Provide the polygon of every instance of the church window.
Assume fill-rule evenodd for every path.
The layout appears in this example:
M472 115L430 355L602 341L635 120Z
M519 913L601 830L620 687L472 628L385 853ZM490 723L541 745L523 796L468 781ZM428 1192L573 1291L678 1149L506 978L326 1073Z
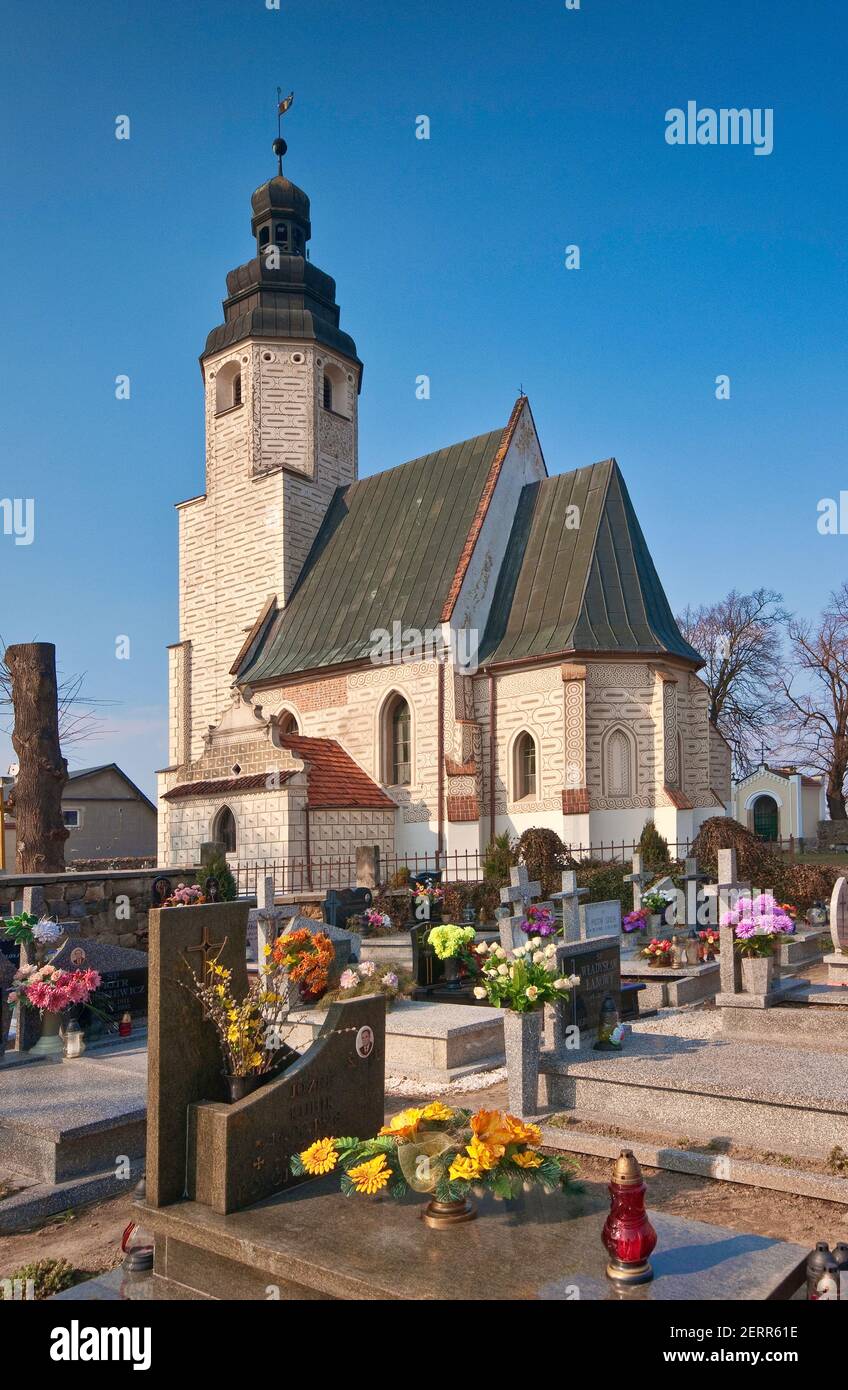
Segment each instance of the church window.
M213 826L212 838L216 842L223 844L226 853L234 853L236 849L236 827L234 815L229 807L225 806L216 815Z
M215 382L215 409L218 414L242 404L243 397L242 390L242 374L239 362L231 361L221 368L217 375Z
M276 243L281 246L288 244L288 225L281 223L276 225Z
M294 736L299 735L300 731L296 716L290 710L283 710L278 717L278 728L281 736Z
M333 395L332 382L326 371L323 377L323 399L322 401L324 410L333 410Z
M604 788L606 796L627 798L632 796L634 791L633 742L629 735L621 728L615 728L605 735L603 743L603 762Z
M537 767L536 744L531 734L525 731L521 733L516 741L514 751L515 766L514 773L515 800L537 796Z
M389 700L384 708L383 746L384 750L383 767L383 781L390 785L401 786L411 785L412 749L412 736L411 713L407 702L401 695L397 694Z
M339 415L347 415L345 402L347 395L344 373L334 364L325 362L323 368L323 408Z
M270 237L270 227L265 226L260 229L259 238L259 246L262 248L268 245Z

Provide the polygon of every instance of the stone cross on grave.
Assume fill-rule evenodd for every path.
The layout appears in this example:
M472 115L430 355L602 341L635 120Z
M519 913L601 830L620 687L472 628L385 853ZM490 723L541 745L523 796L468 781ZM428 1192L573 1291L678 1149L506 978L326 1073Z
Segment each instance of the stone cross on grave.
M844 876L837 879L833 890L830 906L830 929L834 952L840 955L848 954L848 885Z
M290 905L283 907L275 907L275 886L273 876L269 875L264 878L261 890L257 891L258 907L249 911L247 935L249 959L255 949L257 965L265 964L265 945L271 945L295 914L294 906Z
M651 882L654 875L644 870L642 856L640 852L634 852L632 859L632 874L624 876L624 881L632 884L633 890L633 911L641 909L643 887Z
M706 875L698 871L696 858L686 858L684 862L685 871L682 877L685 885L684 916L681 926L687 928L698 930L699 925L697 913L698 905L699 885L705 881Z
M223 941L212 941L209 936L209 922L207 917L203 924L203 933L199 942L184 949L184 956L200 954L203 962L198 969L192 962L192 968L195 974L202 982L206 982L210 960L215 962L227 943L225 937Z
M541 882L530 880L526 866L520 865L510 869L510 887L500 889L500 900L507 908L511 906L515 909L512 915L499 915L499 925L501 946L510 953L518 945L527 941L528 936L521 928L521 924L531 904L541 907L546 907L553 911L553 903L547 902L533 904L533 899L541 893Z
M722 925L722 917L736 906L740 897L750 893L750 885L737 880L736 850L732 849L719 849L718 854L718 883L707 885L704 891L707 896L717 900L718 927L720 944L720 995L732 996L740 994L742 990L740 958L735 949L734 929L732 925Z
M563 921L563 942L570 944L585 939L580 910L580 899L588 895L589 888L577 888L576 873L573 869L562 872L562 891L552 894L552 901L562 903Z

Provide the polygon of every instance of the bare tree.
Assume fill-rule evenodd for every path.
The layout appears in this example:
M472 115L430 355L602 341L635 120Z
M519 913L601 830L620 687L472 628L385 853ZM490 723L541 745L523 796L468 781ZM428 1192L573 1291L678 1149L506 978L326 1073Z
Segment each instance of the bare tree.
M68 835L62 812L62 793L67 780L67 762L62 755L59 738L55 647L49 643L29 643L6 647L3 661L9 677L15 718L12 740L20 764L15 789L15 811L17 830L17 871L23 873L60 873L64 868L64 843Z
M733 590L719 602L694 609L688 607L676 620L685 638L704 657L705 665L700 674L710 693L709 717L731 745L735 776L746 775L758 759L755 750L779 723L782 705L779 681L782 626L790 617L782 605L782 594L763 588L746 595Z
M100 737L107 731L99 708L111 702L92 699L84 693L85 673L66 677L57 682L58 719L60 740L64 748ZM12 734L14 721L11 674L4 654L0 655L0 732ZM5 644L0 636L0 653L4 652Z
M792 677L780 683L786 703L785 726L801 753L804 764L824 777L829 814L833 820L846 820L846 775L848 771L848 582L831 595L830 603L816 622L789 621L788 633L794 660ZM806 689L794 689L798 676Z

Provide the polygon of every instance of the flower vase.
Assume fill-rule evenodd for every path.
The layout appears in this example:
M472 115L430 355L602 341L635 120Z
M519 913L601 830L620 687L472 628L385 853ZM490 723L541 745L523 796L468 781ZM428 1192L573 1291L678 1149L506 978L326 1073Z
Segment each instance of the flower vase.
M505 1008L503 1016L506 1061L508 1076L508 1090L510 1109L518 1116L535 1115L538 1110L538 1083L543 1019L544 1013L542 1009L520 1012Z
M443 978L446 982L451 983L456 982L459 976L459 961L457 957L449 957L443 961Z
M29 1050L29 1056L59 1057L63 1056L63 1042L60 1034L61 1016L57 1013L45 1012L41 1015L41 1033L39 1039Z
M771 991L774 969L774 962L772 956L749 956L742 958L741 964L743 988L746 993L765 995Z
M657 936L661 932L663 924L663 918L664 914L660 913L652 913L648 919L650 931L653 936Z
M433 1198L428 1203L420 1212L420 1216L426 1225L434 1229L444 1229L474 1219L477 1214L475 1206L467 1196L456 1200L443 1202Z

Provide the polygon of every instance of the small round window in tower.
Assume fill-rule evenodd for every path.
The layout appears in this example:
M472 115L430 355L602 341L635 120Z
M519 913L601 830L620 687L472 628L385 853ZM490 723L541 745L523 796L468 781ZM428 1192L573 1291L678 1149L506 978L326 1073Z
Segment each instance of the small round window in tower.
M296 365L302 365L305 360L304 354L299 352L294 352L291 356L291 362Z
M269 352L263 353L263 360L267 362L273 360L273 355Z

